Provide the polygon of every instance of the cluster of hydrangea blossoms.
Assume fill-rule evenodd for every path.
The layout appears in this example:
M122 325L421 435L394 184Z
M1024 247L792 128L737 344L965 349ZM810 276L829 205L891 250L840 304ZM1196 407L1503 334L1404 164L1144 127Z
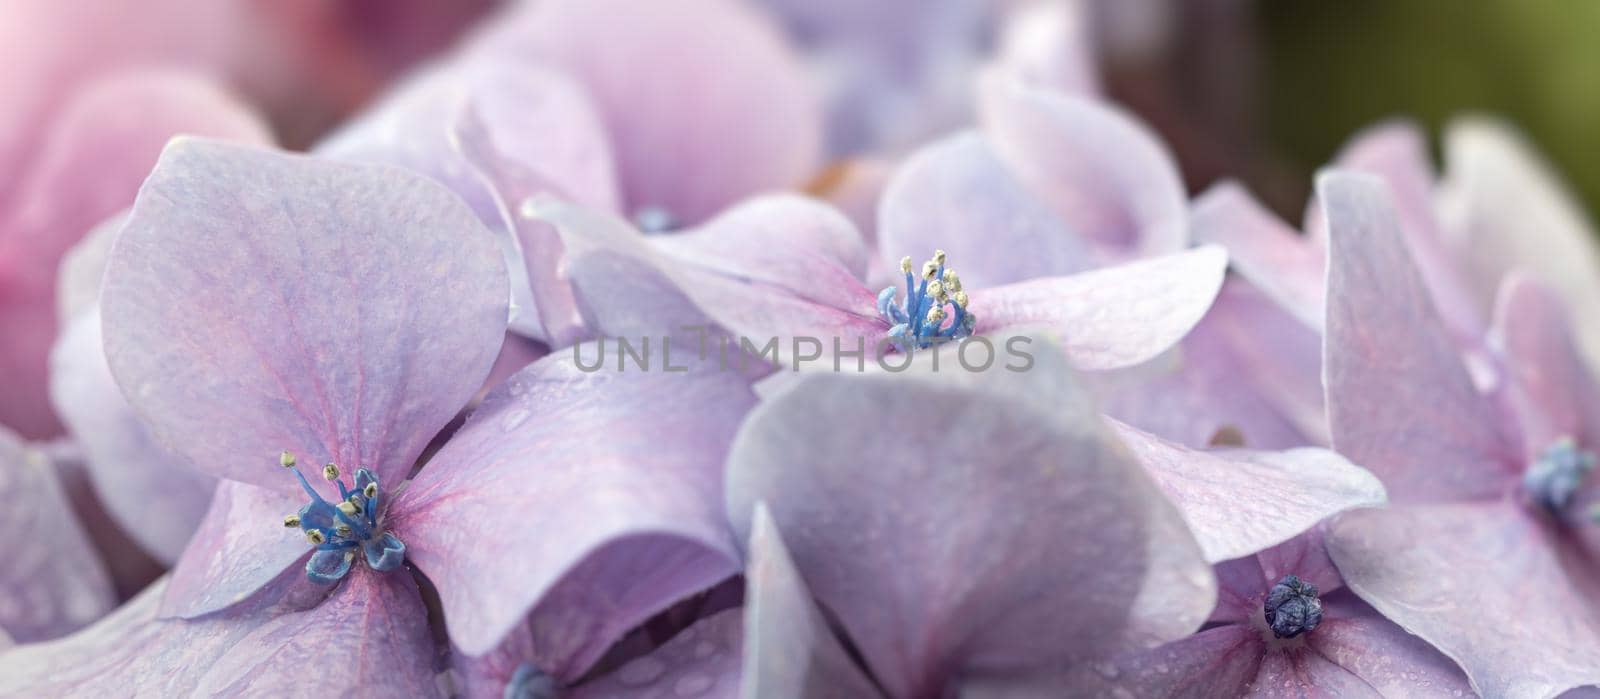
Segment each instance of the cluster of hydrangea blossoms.
M512 379L409 481L417 457L477 390L499 346L506 319L507 279L492 237L455 196L422 178L385 167L347 165L195 140L178 140L166 150L111 252L102 298L107 360L130 402L162 444L221 478L213 504L170 576L115 615L74 636L0 655L4 693L56 693L111 686L160 693L295 686L299 659L315 654L348 659L325 687L424 695L438 693L435 641L411 576L420 572L439 592L456 646L482 653L523 622L564 643L541 647L551 672L573 679L632 627L673 602L733 574L738 556L720 515L720 453L752 396L745 381L729 374L686 385L653 377L592 379L559 362L537 363ZM551 518L541 529L563 536L522 537L530 510ZM353 470L356 489L324 485ZM642 556L660 556L646 573L631 568ZM630 439L597 440L626 423ZM610 487L597 480L605 463L616 471ZM293 535L276 526L287 514L297 528ZM123 666L140 668L133 676L105 671ZM662 440L666 434L696 434L694 439Z

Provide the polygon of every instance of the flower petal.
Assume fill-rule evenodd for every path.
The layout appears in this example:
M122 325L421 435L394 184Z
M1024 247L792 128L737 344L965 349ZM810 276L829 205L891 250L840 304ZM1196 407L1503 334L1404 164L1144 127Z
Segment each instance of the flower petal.
M546 61L574 76L591 93L610 132L626 213L659 206L683 224L697 224L738 199L765 190L801 185L819 166L822 143L822 106L797 57L791 53L778 29L763 16L739 4L722 0L692 0L669 5L633 0L560 0L538 3L513 16L486 39L481 49L510 57L527 57Z
M921 148L900 165L885 190L880 208L879 234L881 259L876 263L887 270L898 270L901 257L909 255L917 265L940 248L948 253L952 267L959 270L962 283L974 289L1043 277L1071 274L1098 266L1088 241L1067 227L1066 223L1015 179L984 136L968 130Z
M92 308L66 328L52 353L51 376L53 402L84 454L86 467L98 498L118 524L138 544L168 566L175 562L204 516L217 480L192 468L184 458L158 446L121 394L104 359L99 308Z
M1593 601L1600 590L1592 563L1560 541L1561 533L1538 521L1519 502L1505 501L1463 504L1415 505L1347 513L1334 521L1327 533L1329 552L1352 590L1390 620L1424 639L1461 664L1477 691L1486 696L1550 696L1572 687L1600 682L1600 621L1593 612Z
M383 575L355 570L327 599L308 609L297 594L287 594L223 615L195 621L157 619L156 607L164 586L158 583L98 624L72 636L48 643L21 647L0 654L0 693L9 696L78 696L83 695L192 696L236 695L292 696L305 694L309 686L328 695L443 696L435 680L433 643L426 620L428 615L414 583L405 574ZM338 668L308 676L308 668Z
M1464 673L1456 664L1425 641L1385 618L1363 602L1343 596L1328 598L1324 590L1325 619L1314 631L1306 636L1306 643L1320 655L1356 677L1385 697L1408 696L1468 696L1474 692Z
M1481 303L1487 304L1501 277L1512 268L1524 268L1557 290L1572 309L1600 308L1600 247L1595 246L1595 229L1580 205L1547 162L1510 125L1483 119L1467 119L1451 124L1445 135L1446 180L1444 186L1446 221L1457 234L1456 251L1471 264L1475 282L1482 291ZM1600 358L1600 323L1586 315L1578 319L1578 337L1590 358Z
M619 637L658 611L737 572L737 554L721 515L721 464L737 422L755 400L746 383L731 371L584 373L563 354L541 359L501 385L391 505L391 526L408 547L408 559L438 586L452 641L470 656L484 654L530 613L537 667L564 680L576 679Z
M1416 266L1431 292L1435 304L1444 320L1465 337L1475 339L1484 331L1485 315L1492 287L1475 291L1469 288L1457 267L1458 263L1446 245L1436 211L1434 192L1435 179L1424 134L1415 123L1404 121L1392 121L1369 127L1350 140L1336 160L1336 168L1374 175L1382 179L1392 194L1394 207ZM1325 227L1325 219L1313 216L1308 225Z
M1524 452L1530 459L1556 439L1570 437L1589 445L1600 444L1600 389L1569 328L1569 311L1553 292L1522 274L1515 272L1505 278L1496 307L1493 338L1505 354L1505 365L1529 403L1524 413L1537 413L1539 424L1524 424Z
M993 65L1031 87L1052 90L1067 94L1093 94L1099 91L1098 69L1094 56L1095 41L1091 36L1094 22L1087 3L1071 0L1059 2L1044 2L1019 5L1007 13L999 41L999 49Z
M1235 270L1309 327L1320 331L1324 321L1324 285L1327 264L1325 253L1262 206L1242 187L1231 181L1213 187L1197 198L1192 208L1191 223L1195 240L1219 244L1227 249L1230 263Z
M1164 440L1112 420L1111 427L1170 500L1179 508L1209 562L1216 563L1261 551L1294 537L1328 516L1355 507L1379 505L1385 501L1383 485L1374 476L1327 449L1306 448L1275 452L1238 450L1208 452L1193 450Z
M452 193L421 177L387 167L343 164L182 138L170 145L147 182L108 263L102 301L107 359L123 391L160 441L215 475L292 491L297 486L273 462L282 449L301 455L303 468L331 460L350 470L369 467L384 483L399 483L433 435L477 392L495 357L505 331L507 286L504 263L492 237Z
M1386 190L1380 181L1364 175L1333 173L1320 177L1318 190L1329 220L1330 244L1324 367L1334 448L1379 476L1396 502L1479 496L1500 492L1512 476L1508 459L1515 456L1504 442L1493 407L1475 387L1464 366L1462 356L1432 304L1427 290L1411 262Z
M1187 198L1173 158L1158 138L1135 118L1099 100L1026 87L1012 80L993 75L983 83L979 105L985 130L999 154L1021 181L1058 212L1072 230L1114 251L1145 256L1176 252L1188 245Z
M816 606L765 504L758 501L754 506L747 549L743 688L742 697L789 696L802 687L817 695L859 697L880 696L877 690L840 644L830 626Z
M304 493L292 494L224 479L220 481L211 500L211 504L175 565L160 608L161 616L191 618L227 608L249 597L281 575L303 576L299 563L313 551L300 531L286 529L279 525L285 516L296 512L305 501Z
M570 695L574 699L620 699L671 696L689 699L696 697L738 697L742 670L740 650L743 636L743 612L735 609L724 611L696 622L647 655L637 658L608 673L574 688Z
M978 316L977 331L980 335L1039 328L1059 335L1077 369L1102 370L1132 366L1150 360L1178 343L1205 315L1219 291L1225 275L1227 256L1219 246L1207 246L1188 251L1063 277L1053 277L971 291L971 310Z
M6 386L6 398L0 401L0 423L13 426L26 437L40 438L59 433L61 427L49 411L46 363L56 330L54 298L59 259L98 222L128 206L163 145L177 133L192 132L256 143L271 142L264 125L250 110L204 78L178 73L140 71L91 83L69 102L48 130L36 155L0 215L0 385Z
M1247 697L1255 684L1264 653L1260 632L1244 624L1225 624L1149 650L1084 664L1066 675L1059 691L1078 696L1125 696L1148 697L1213 696Z
M77 519L47 456L27 447L10 432L0 427L0 531L6 532L5 565L0 568L0 630L20 644L54 638L90 623L111 609L114 604L110 578Z
M1266 450L1328 444L1325 407L1321 382L1321 337L1241 279L1228 279L1211 309L1171 354L1176 365L1154 375L1145 372L1145 366L1164 364L1160 358L1133 370L1141 375L1130 381L1120 378L1101 382L1106 414L1157 435L1189 446L1208 446L1226 436L1238 436L1240 445Z
M751 412L728 459L728 511L737 531L750 532L753 503L766 500L807 583L825 607L833 611L886 691L893 696L935 694L1000 670L1015 675L1048 674L1047 667L1125 647L1132 631L1148 631L1146 603L1161 607L1155 624L1168 640L1196 629L1214 600L1214 582L1175 512L1109 434L1056 350L1046 350L1027 373L807 375ZM1159 580L1160 598L1145 597L1146 586Z

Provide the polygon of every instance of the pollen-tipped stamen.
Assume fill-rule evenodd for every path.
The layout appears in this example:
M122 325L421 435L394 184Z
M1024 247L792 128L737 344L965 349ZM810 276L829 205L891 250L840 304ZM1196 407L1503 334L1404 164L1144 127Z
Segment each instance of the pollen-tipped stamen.
M878 294L877 305L881 317L890 324L889 338L900 351L911 351L970 336L975 326L976 317L968 310L969 300L955 271L946 268L947 254L938 249L932 258L922 264L920 283L913 273L914 266L910 257L901 258L900 268L905 277L905 301L903 305L896 303L897 289L891 286L884 289Z

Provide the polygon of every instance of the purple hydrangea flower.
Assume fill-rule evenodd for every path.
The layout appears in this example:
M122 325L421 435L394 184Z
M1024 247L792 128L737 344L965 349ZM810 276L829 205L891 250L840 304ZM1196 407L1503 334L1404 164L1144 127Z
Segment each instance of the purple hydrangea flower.
M1335 447L1380 475L1389 489L1395 506L1344 514L1328 530L1329 551L1352 589L1381 612L1459 662L1479 691L1493 696L1548 696L1576 686L1600 682L1600 628L1594 596L1595 569L1590 562L1597 529L1587 510L1596 497L1590 453L1600 432L1600 395L1555 297L1531 278L1513 274L1503 283L1487 342L1463 347L1458 329L1441 310L1402 228L1402 217L1380 180L1334 172L1319 181L1319 197L1327 216L1329 259L1326 359L1329 409Z

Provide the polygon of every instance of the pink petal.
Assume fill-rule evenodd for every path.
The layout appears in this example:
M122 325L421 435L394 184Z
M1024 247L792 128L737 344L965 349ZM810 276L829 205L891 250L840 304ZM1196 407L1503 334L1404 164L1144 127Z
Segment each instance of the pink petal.
M761 15L728 0L693 0L666 5L635 0L561 0L536 4L511 17L488 38L481 49L502 55L540 59L573 75L594 97L613 143L626 213L661 206L682 223L697 224L738 199L765 190L801 185L820 165L822 130L821 105L799 62L784 43L781 33Z
M1171 348L1201 320L1217 295L1225 275L1227 256L1219 246L1206 246L1189 251L1063 277L1043 278L1005 286L971 290L970 309L978 316L978 334L1014 333L1025 329L1040 329L1059 335L1076 367L1087 370L1103 370L1138 365Z
M1424 639L1461 664L1477 690L1486 696L1548 696L1579 685L1600 683L1600 621L1592 611L1599 588L1594 567L1581 552L1561 541L1562 534L1513 501L1463 504L1416 505L1348 513L1335 520L1328 532L1329 551L1350 588L1390 620Z
M1525 412L1536 413L1537 423L1525 424L1525 453L1530 459L1558 438L1571 437L1591 446L1600 441L1600 389L1569 328L1569 315L1566 306L1549 289L1525 276L1514 272L1505 279L1496 307L1493 337L1505 355L1505 364L1519 390L1530 403Z
M574 688L570 695L574 699L642 699L668 696L681 697L738 697L741 680L741 647L743 636L743 613L739 610L727 610L701 620L673 637L649 654L635 659L608 673ZM762 696L747 693L743 696Z
M1305 637L1308 645L1320 655L1356 677L1385 697L1418 696L1467 696L1474 692L1462 670L1445 655L1358 600L1336 597L1324 600L1325 616L1323 623Z
M1112 250L1144 256L1177 252L1188 244L1186 193L1171 155L1153 132L1129 115L1098 100L1025 87L1010 80L993 76L983 84L980 104L982 122L1000 157L1011 166L1019 179L1056 210L1073 230Z
M1057 691L1076 696L1193 697L1246 697L1256 680L1263 657L1264 646L1258 631L1243 624L1227 624L1145 651L1080 665L1065 677Z
M940 248L948 252L951 268L958 270L963 284L973 289L1083 271L1098 265L1090 244L1016 180L983 136L968 130L919 149L900 166L886 188L880 208L880 259L875 263L887 271L897 271L902 256L911 256L917 266Z
M535 196L552 195L608 211L620 208L611 147L588 95L568 77L527 62L498 61L486 58L465 61L462 69L470 90L470 99L450 117L450 136L455 149L489 186L494 195L497 220L514 234L520 252L514 264L525 272L532 296L518 300L536 315L542 337L559 347L569 344L583 334L571 288L559 270L563 255L559 235L546 223L522 214L522 203Z
M765 500L811 590L837 617L884 688L893 696L936 694L998 671L1033 676L1068 660L1124 648L1131 641L1169 640L1193 631L1211 605L1215 585L1178 516L1112 439L1057 351L1040 349L1031 372L972 373L950 382L944 374L803 374L793 387L764 402L748 418L728 458L728 511L737 531L750 532L753 503Z
M217 480L194 469L184 458L158 446L125 400L106 365L101 339L101 319L96 307L69 325L53 350L51 366L52 399L82 451L98 499L119 524L138 544L168 566L177 560L205 513Z
M845 651L814 602L765 504L757 501L753 510L745 573L747 581L745 616L743 696L759 697L783 694L805 686L820 695L859 697L874 697L880 694Z
M332 460L347 469L371 468L389 488L399 483L433 435L474 395L493 362L505 330L507 289L504 266L494 240L453 193L421 177L387 167L349 165L195 140L177 140L169 147L145 186L108 264L102 300L107 359L124 392L158 439L213 474L292 492L299 488L274 462L281 450L297 452L305 469Z
M1445 321L1465 338L1476 339L1484 330L1484 310L1488 308L1487 289L1470 289L1444 239L1434 201L1434 174L1428 153L1425 135L1415 123L1396 120L1370 127L1355 136L1336 160L1337 168L1378 176L1388 185L1407 243L1418 269L1431 292L1435 303ZM1310 223L1316 225L1326 223L1313 216Z
M1098 68L1093 54L1095 43L1092 37L1094 21L1087 3L1069 0L1061 2L1024 3L1008 13L1001 31L998 54L992 65L1030 87L1052 90L1067 94L1093 94L1099 92Z
M427 624L427 613L414 583L402 572L380 575L358 568L328 598L307 609L297 596L283 596L224 615L193 621L157 619L156 607L164 586L160 582L99 623L73 636L0 654L0 694L8 696L218 696L225 695L298 696L310 689L333 696L359 695L441 697L434 670L434 648Z
M1192 450L1110 420L1111 427L1170 500L1179 508L1209 562L1218 562L1252 554L1290 539L1328 516L1351 508L1383 504L1385 499L1383 486L1376 477L1329 450L1306 448L1275 452L1232 450L1209 452Z
M1310 328L1321 330L1324 319L1324 284L1327 264L1324 252L1255 201L1245 189L1231 181L1213 187L1196 199L1191 214L1191 223L1195 240L1223 245L1235 270Z
M1572 309L1600 308L1600 248L1595 245L1595 229L1568 187L1528 141L1510 125L1482 119L1467 119L1452 124L1445 134L1446 179L1444 189L1448 224L1457 232L1456 249L1461 258L1469 261L1482 304L1487 304L1501 277L1512 268L1524 268L1558 291ZM1586 315L1578 319L1577 334L1590 359L1600 357L1600 323Z
M737 555L721 513L721 466L728 439L755 397L736 373L584 373L565 355L556 355L534 363L498 388L391 505L391 526L408 547L407 557L438 587L452 641L470 656L486 653L530 613L537 667L565 680L577 679L615 640L662 609L737 572Z
M290 493L222 479L212 496L210 508L193 531L192 537L173 568L160 608L161 616L191 618L227 608L252 596L265 585L282 576L304 578L303 561L312 550L301 532L280 526L284 517L297 512L306 499L303 493Z
M1334 448L1379 476L1397 502L1481 496L1504 491L1511 477L1511 453L1502 437L1494 408L1475 388L1455 344L1431 302L1429 294L1412 264L1383 183L1367 176L1333 172L1319 179L1319 194L1328 215L1330 236L1325 371Z
M98 222L128 206L163 145L176 133L193 132L249 142L269 142L265 127L249 110L206 80L181 73L139 72L91 84L73 98L42 137L40 147L13 191L14 197L0 215L0 385L7 386L6 397L0 400L0 424L12 425L27 437L44 437L59 433L61 427L49 410L46 362L57 329L53 315L57 268L61 256Z
M0 567L0 630L20 644L54 638L90 623L111 609L114 603L109 577L76 518L48 456L27 447L10 432L0 427L0 531L7 532L4 567Z
M1164 438L1192 446L1210 445L1220 436L1235 434L1250 448L1280 449L1328 443L1321 375L1321 337L1241 279L1227 280L1211 309L1172 354L1173 366L1133 381L1113 381L1101 392L1106 414ZM1164 364L1159 358L1150 365Z

